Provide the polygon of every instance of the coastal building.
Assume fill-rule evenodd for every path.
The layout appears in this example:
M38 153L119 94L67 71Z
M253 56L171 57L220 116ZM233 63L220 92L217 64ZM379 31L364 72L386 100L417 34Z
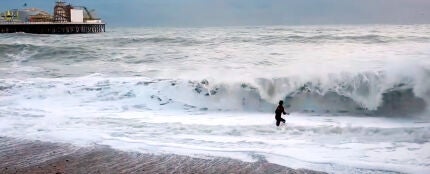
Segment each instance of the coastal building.
M84 33L90 33L105 32L105 25L100 18L96 17L94 10L89 10L83 6L75 6L68 4L61 0L58 0L55 5L53 15L43 10L36 8L13 9L2 12L0 12L0 33L6 33L21 32L41 34L61 34Z

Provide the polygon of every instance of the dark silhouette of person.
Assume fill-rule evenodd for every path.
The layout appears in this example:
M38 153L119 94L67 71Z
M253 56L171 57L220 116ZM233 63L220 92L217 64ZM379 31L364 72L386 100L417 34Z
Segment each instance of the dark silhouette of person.
M282 114L286 115L288 113L286 113L284 108L283 105L283 101L281 100L280 99L279 103L278 107L277 107L275 112L276 126L279 126L281 121L284 123L285 123L285 121L281 116ZM288 114L289 116L289 113Z

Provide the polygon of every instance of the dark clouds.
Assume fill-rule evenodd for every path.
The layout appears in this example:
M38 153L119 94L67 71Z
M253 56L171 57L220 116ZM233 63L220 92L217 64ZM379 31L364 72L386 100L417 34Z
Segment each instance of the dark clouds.
M109 24L119 26L214 26L237 25L286 25L321 24L372 24L376 23L391 24L403 24L430 23L430 0L97 0L69 0L70 4L85 5L92 9L96 9L99 15ZM0 4L0 10L21 7L26 1L29 6L39 7L51 11L55 0L6 0Z

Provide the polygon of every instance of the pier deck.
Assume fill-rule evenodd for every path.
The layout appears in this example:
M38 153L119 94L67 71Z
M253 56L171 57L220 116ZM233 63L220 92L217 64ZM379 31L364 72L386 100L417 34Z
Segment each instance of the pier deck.
M96 33L105 32L105 23L63 23L41 22L29 22L27 23L0 23L0 33L14 33L19 32L39 34L68 34L89 33Z

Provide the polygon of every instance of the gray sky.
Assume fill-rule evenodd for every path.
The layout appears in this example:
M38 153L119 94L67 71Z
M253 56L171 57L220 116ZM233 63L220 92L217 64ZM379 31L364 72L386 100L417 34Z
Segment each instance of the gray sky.
M415 24L430 23L430 0L67 0L74 5L84 5L91 9L96 9L98 15L104 19L108 24L116 26L225 26L248 25L308 25L331 24ZM55 0L3 0L0 5L0 10L12 8L21 8L25 1L29 6L41 8L51 12L54 5Z

